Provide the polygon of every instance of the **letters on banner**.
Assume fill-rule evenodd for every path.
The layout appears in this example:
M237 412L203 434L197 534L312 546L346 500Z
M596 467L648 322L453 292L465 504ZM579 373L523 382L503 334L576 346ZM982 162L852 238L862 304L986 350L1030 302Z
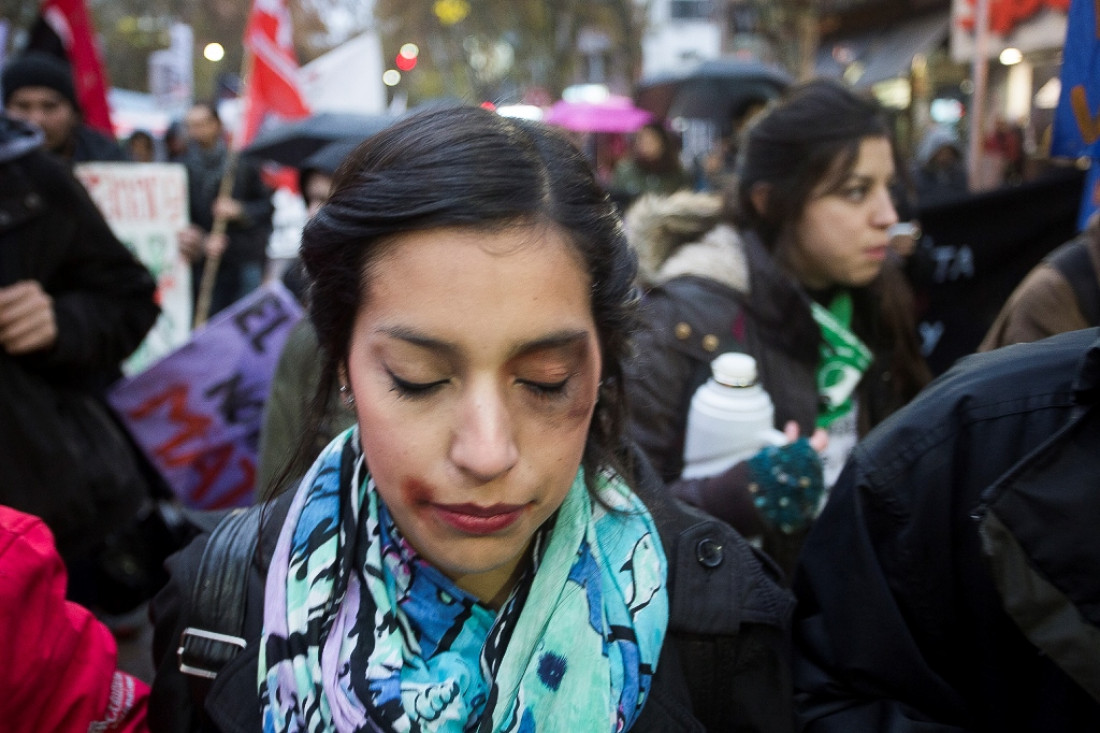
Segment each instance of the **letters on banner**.
M302 309L286 287L277 281L267 284L220 313L194 335L188 343L139 374L114 386L108 399L133 436L185 506L204 510L248 505L253 496L262 412L279 355L293 325L302 317Z

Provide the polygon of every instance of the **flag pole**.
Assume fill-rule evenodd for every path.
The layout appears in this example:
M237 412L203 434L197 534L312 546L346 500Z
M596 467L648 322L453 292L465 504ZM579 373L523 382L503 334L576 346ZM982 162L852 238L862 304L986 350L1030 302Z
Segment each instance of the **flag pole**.
M198 328L205 324L208 319L214 288L222 254L207 255L204 262L193 322L193 328ZM245 114L242 114L237 126L230 136L226 165L221 178L217 198L223 198L231 196L240 154L236 142L242 130ZM245 43L245 53L241 68L242 89L247 104L248 90L251 79L254 55ZM228 219L220 214L214 218L210 235L224 235L227 229Z
M977 0L975 27L975 37L972 66L972 99L969 124L968 157L968 183L971 191L977 191L980 183L983 148L983 126L985 114L988 72L989 22L989 12L990 0Z

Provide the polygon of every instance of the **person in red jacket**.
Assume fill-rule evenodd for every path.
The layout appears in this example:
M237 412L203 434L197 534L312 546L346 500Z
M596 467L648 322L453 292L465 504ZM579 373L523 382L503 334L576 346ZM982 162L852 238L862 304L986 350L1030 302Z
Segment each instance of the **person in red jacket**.
M5 730L14 733L49 731L54 733L103 732L137 733L147 731L146 714L149 687L143 682L117 669L117 647L111 632L84 607L65 600L67 575L49 529L39 518L0 505L0 659L6 660L0 669L0 684L6 692L0 698L0 719Z

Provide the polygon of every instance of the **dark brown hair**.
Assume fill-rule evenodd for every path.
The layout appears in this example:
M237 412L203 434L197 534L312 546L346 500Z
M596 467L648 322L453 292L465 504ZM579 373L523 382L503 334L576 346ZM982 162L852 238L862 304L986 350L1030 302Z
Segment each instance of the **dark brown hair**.
M799 219L814 189L828 177L840 184L855 165L861 141L869 137L889 138L889 129L880 107L873 99L862 97L837 81L818 79L792 87L780 102L756 118L747 129L737 164L737 188L730 212L737 222L754 230L768 249L774 249L783 230ZM752 189L760 183L770 188L766 211L758 211L751 202Z
M626 242L616 210L581 153L561 133L537 123L506 118L478 107L454 107L412 115L370 138L351 153L335 174L332 195L305 227L300 254L309 279L309 315L323 353L322 377L311 411L311 431L317 425L348 354L354 319L369 291L370 266L392 238L406 232L453 226L497 230L519 222L550 223L565 232L591 277L591 306L601 350L603 372L595 414L590 427L583 461L590 488L602 465L622 466L617 459L625 420L622 369L636 306L636 260ZM299 453L297 465L313 458ZM314 444L307 434L301 445Z

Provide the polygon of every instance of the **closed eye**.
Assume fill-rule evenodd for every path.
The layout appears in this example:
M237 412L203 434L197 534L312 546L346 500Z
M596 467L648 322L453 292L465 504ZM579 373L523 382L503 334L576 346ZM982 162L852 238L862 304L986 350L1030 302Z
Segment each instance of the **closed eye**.
M566 377L565 379L555 382L541 382L529 380L519 380L517 381L538 397L546 399L551 399L563 395L569 382L571 377Z
M396 392L400 397L413 399L427 396L435 392L441 387L449 382L448 379L425 382L414 382L403 379L391 372L387 371L392 383L391 391Z

